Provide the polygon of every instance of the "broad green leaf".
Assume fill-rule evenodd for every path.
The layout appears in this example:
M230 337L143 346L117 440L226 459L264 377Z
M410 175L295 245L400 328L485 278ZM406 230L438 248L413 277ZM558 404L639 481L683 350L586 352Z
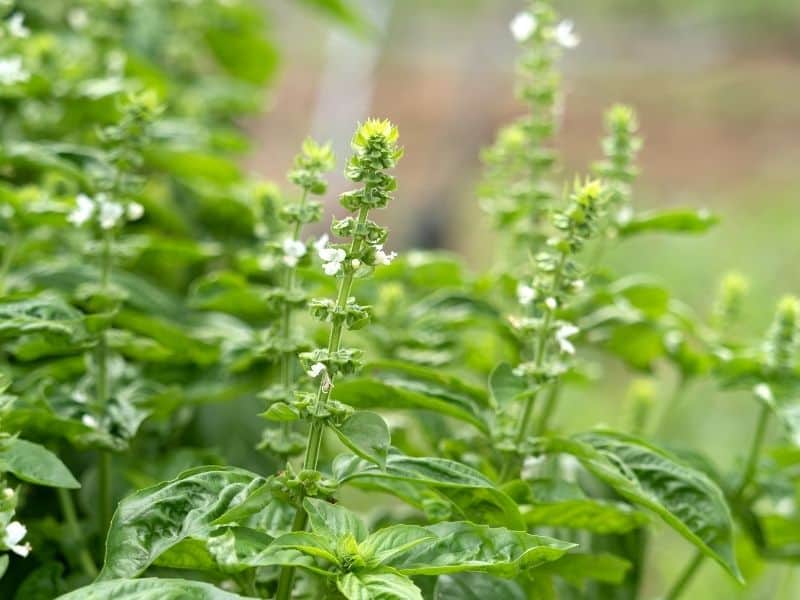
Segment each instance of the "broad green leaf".
M663 333L654 324L643 322L627 324L622 324L613 328L610 338L605 342L605 347L633 367L642 370L651 370L655 361L663 356L665 352L663 340Z
M383 528L369 535L364 541L359 544L359 551L368 563L378 565L384 563L396 555L407 551L421 543L434 540L434 535L425 527L414 525L398 524Z
M332 427L342 443L359 456L384 468L391 439L388 425L380 415L366 411L358 411L347 418L341 427Z
M0 444L0 472L10 472L21 480L38 485L71 489L76 489L81 486L68 469L58 457L45 448L37 444L17 438L11 438Z
M290 563L271 562L277 555L281 555L287 550L295 551L327 561L335 565L339 564L335 545L331 537L319 533L303 532L291 532L278 537L264 551L249 559L248 563L258 567L273 564L296 564L293 558Z
M515 374L512 366L505 362L498 365L492 372L489 377L489 389L493 400L496 406L501 407L508 406L522 397L529 388L526 379Z
M722 492L710 478L662 450L632 436L610 431L596 431L577 435L570 439L542 439L543 448L549 451L571 453L593 474L630 502L654 511L669 525L704 553L714 559L736 579L741 580L733 547L733 528L730 512Z
M437 580L433 600L529 600L528 596L516 582L501 579L485 573L466 573L448 574L439 576Z
M240 600L249 598L224 591L207 583L178 579L165 579L147 578L145 579L120 579L98 582L61 596L55 600L212 600Z
M467 522L443 522L426 527L435 536L436 540L417 545L387 561L386 565L406 575L433 575L466 571L475 572L480 571L513 578L520 570L534 567L559 558L576 545L544 536L531 535L525 532L485 526Z
M275 402L269 406L269 407L261 416L268 420L278 422L289 422L298 420L300 416L297 410L290 405L283 402Z
M536 479L529 484L527 493L522 497L515 497L525 520L529 525L544 525L554 527L563 527L588 530L600 534L624 533L640 527L648 522L648 517L629 504L615 501L588 497L578 485L558 480L546 479Z
M337 579L337 588L347 600L424 600L421 592L409 578L404 576L390 573L354 573L350 572Z
M650 212L638 215L623 225L619 229L621 236L625 237L644 232L704 233L717 223L719 219L707 210L685 209L669 209L667 210Z
M363 521L356 516L353 512L341 506L317 498L305 498L303 505L308 515L310 527L313 532L321 536L331 538L339 538L351 533L357 541L361 541L367 537L367 528Z
M466 519L522 530L525 525L515 502L495 486L493 482L474 469L457 462L440 458L418 458L390 452L385 469L352 455L340 455L333 461L333 476L341 483L349 483L362 487L381 490L395 495L417 507L422 508L412 490L420 488L434 490L452 502ZM413 487L409 491L408 483Z
M612 554L590 554L570 553L558 560L541 566L540 570L560 577L577 587L581 589L588 579L610 584L620 584L625 578L632 566L630 562Z
M443 374L437 370L391 362L382 362L370 365L364 370L365 377L338 383L335 390L335 396L342 401L357 408L366 409L420 409L429 410L468 422L484 433L488 432L487 420L491 410L491 404L485 390L466 384L456 377Z
M123 499L118 506L111 523L106 543L106 559L98 580L133 577L143 572L146 568L169 550L188 540L206 540L213 529L215 519L245 502L252 493L264 485L266 479L244 470L222 467L202 467L184 472L175 479L137 492ZM195 553L198 549L187 541L188 553ZM181 555L180 566L185 566L185 556Z

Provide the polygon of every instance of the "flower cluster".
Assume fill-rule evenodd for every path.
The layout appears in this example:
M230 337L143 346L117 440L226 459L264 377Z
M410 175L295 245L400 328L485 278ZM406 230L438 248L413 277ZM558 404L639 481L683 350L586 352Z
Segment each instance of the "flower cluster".
M27 533L27 528L20 522L12 519L16 510L17 498L17 492L12 488L6 487L1 477L0 479L0 485L3 489L0 493L0 527L2 527L3 535L2 540L0 540L0 550L8 550L20 556L25 557L29 554L32 549L30 543L22 543Z
M773 323L768 334L764 349L765 360L767 369L775 374L792 372L796 369L800 344L800 300L793 296L786 296L779 302Z
M636 115L632 108L624 105L615 105L607 111L604 119L606 135L601 142L605 159L594 165L594 173L603 180L609 188L608 203L609 216L623 223L630 210L631 185L639 172L634 163L643 141L637 136L638 126Z
M124 204L110 200L109 195L105 193L99 193L93 197L80 193L76 198L76 206L68 215L67 220L76 227L80 227L90 222L97 225L102 230L111 230L126 221L135 221L141 218L145 212L143 206L135 201Z
M510 234L504 254L518 260L525 259L527 248L544 240L539 225L545 222L548 211L557 196L551 178L556 157L549 144L556 130L561 106L561 86L556 64L564 48L572 48L580 42L570 21L560 21L547 1L533 1L527 11L518 14L511 22L511 33L524 48L524 52L518 63L518 81L517 96L528 107L528 113L500 131L494 145L483 153L486 170L479 191L482 207L494 217L497 227Z

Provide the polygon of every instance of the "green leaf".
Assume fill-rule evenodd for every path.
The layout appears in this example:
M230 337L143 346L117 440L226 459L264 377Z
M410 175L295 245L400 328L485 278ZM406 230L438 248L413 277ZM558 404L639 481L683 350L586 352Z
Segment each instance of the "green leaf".
M380 466L385 467L387 455L391 441L389 427L382 417L374 412L360 411L349 416L340 427L332 427L342 443L359 456Z
M463 464L446 459L410 457L391 451L384 470L354 455L340 455L334 461L332 471L335 478L341 483L348 483L370 489L377 489L395 495L421 509L421 497L413 493L415 488L434 490L453 504L465 518L494 525L499 525L522 530L525 526L516 503L479 472ZM406 484L411 484L411 491Z
M649 509L657 514L669 525L704 553L716 561L737 580L742 580L736 561L733 546L733 528L730 512L722 492L710 478L662 450L632 436L610 431L596 431L577 435L570 439L544 439L541 443L547 451L568 453L576 457L584 467L630 502Z
M528 391L529 386L525 378L517 375L513 372L513 367L509 364L504 362L498 365L492 372L489 377L489 389L493 400L496 406L501 407L505 407L518 400Z
M330 536L317 533L303 532L291 532L278 537L262 552L248 560L248 564L255 566L280 565L294 565L305 566L305 563L299 563L287 550L298 552L325 560L335 565L339 565L339 561L334 543ZM287 563L282 559L289 557Z
M81 487L79 483L57 456L45 448L37 444L17 438L12 438L0 444L0 472L6 471L11 473L21 480L38 485L71 489L76 489Z
M587 497L579 486L558 480L546 479L537 479L530 483L528 494L522 498L515 498L521 506L521 511L526 522L531 526L544 525L554 527L563 527L588 530L600 534L625 533L642 526L648 522L648 517L628 504L614 501Z
M582 588L587 580L592 580L615 585L622 583L632 566L631 562L612 554L567 554L558 560L541 566L540 571L559 576L576 587Z
M371 377L344 381L336 385L336 397L354 407L364 409L424 409L468 422L484 433L488 433L488 416L491 411L491 402L483 389L466 384L456 377L443 374L439 371L393 362L381 362L367 366L364 372Z
M57 600L137 600L240 600L249 598L227 592L206 583L179 579L163 579L150 578L146 579L119 579L94 583L61 596Z
M435 536L425 527L414 525L398 524L383 528L369 535L359 546L359 551L369 564L381 565L396 555L407 551L421 543L434 540Z
M349 534L353 535L356 541L361 541L367 537L368 531L366 525L351 511L341 506L316 498L305 498L303 505L309 517L309 523L312 531L321 536L331 538L339 538Z
M264 485L266 479L242 469L219 467L202 467L184 472L175 479L134 493L121 501L112 519L106 543L106 560L98 580L133 577L139 574L168 551L173 549L171 557L181 567L186 567L187 558L197 554L197 547L191 540L205 541L214 528L215 519L245 502L250 495ZM185 554L174 548L184 542Z
M438 576L434 593L434 600L487 600L491 599L504 600L529 600L528 596L516 582L500 579L485 573L471 573L470 572L447 575Z
M292 406L283 402L274 402L261 416L268 420L279 422L289 422L298 420L300 417L296 409Z
M424 600L421 592L408 577L389 573L348 573L337 579L337 586L342 595L349 600Z
M418 545L388 561L386 565L406 575L435 575L465 571L490 573L506 577L514 577L520 570L534 567L558 559L577 545L543 536L532 535L522 531L513 531L503 528L494 528L467 522L441 522L425 528L435 535L436 540Z
M314 9L319 11L329 17L357 31L365 31L369 28L368 24L355 8L350 5L346 0L300 0L305 4Z
M685 209L670 209L650 212L638 215L620 227L619 232L624 237L645 232L703 233L718 223L719 219L707 210Z

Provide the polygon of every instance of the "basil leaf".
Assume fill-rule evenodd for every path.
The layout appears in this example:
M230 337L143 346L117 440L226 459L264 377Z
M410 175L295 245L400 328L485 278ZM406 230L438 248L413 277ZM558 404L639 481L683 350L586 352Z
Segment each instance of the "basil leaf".
M587 579L617 585L623 582L632 565L628 560L608 553L598 554L576 554L567 554L558 560L541 566L540 571L558 576L578 588L582 588Z
M80 484L56 455L40 445L18 438L11 438L0 444L0 472L10 472L22 481L44 486L72 489L81 488Z
M368 365L364 372L370 377L336 383L336 395L348 404L361 409L420 409L429 410L470 423L484 433L488 433L488 416L491 404L485 390L466 384L456 377L445 375L436 370L387 361Z
M550 451L572 454L593 474L630 502L652 510L681 535L718 563L737 580L742 580L736 561L733 546L733 527L730 513L722 491L711 479L668 453L632 436L610 431L600 431L580 434L570 439L545 439L542 444Z
M464 573L442 575L438 577L434 591L434 600L485 600L493 598L508 600L529 600L528 596L516 582L500 579L484 573Z
M706 232L720 220L707 210L685 209L669 209L661 211L654 211L638 215L626 223L620 226L619 231L620 235L625 237L640 233L649 232L701 233Z
M61 596L55 600L107 600L111 598L115 600L188 600L246 600L247 597L227 592L206 583L179 579L162 579L151 578L134 580L128 579L119 579L94 583Z
M213 530L215 519L245 502L250 495L265 484L265 478L241 469L222 467L201 467L184 472L175 479L134 493L121 501L113 517L107 538L105 563L99 577L100 581L136 576L169 550L173 549L171 556L176 567L186 566L187 556L197 552L198 545L191 540L204 542ZM183 542L182 548L174 549Z
M359 551L369 563L376 565L382 564L399 554L406 552L415 546L435 539L434 534L425 527L414 525L397 524L383 528L369 535L364 541L359 544Z
M388 425L380 415L366 411L358 411L347 418L340 427L332 427L341 442L356 454L365 459L375 463L381 467L385 467L387 455L391 441Z
M381 490L395 495L421 509L422 497L416 492L420 489L432 489L449 500L467 518L520 530L524 529L525 525L515 502L478 471L460 463L446 459L410 457L391 451L387 458L386 468L382 470L375 465L352 455L340 455L334 461L332 469L333 475L340 483L349 483L361 487Z
M361 541L367 537L368 533L366 525L351 511L345 508L320 499L312 498L306 498L303 503L308 516L311 529L314 533L327 538L339 538L351 534L357 541Z
M342 595L349 600L424 600L421 592L408 577L390 573L348 573L337 579L337 586Z
M509 364L504 362L498 365L492 372L489 377L489 388L494 404L499 407L505 407L518 400L522 397L529 388L528 384L525 378L514 374L513 369Z
M558 559L576 545L551 538L503 528L494 528L467 522L441 522L425 528L436 536L436 540L418 545L388 561L386 565L406 575L432 575L465 571L491 573L505 577L513 577L521 570Z

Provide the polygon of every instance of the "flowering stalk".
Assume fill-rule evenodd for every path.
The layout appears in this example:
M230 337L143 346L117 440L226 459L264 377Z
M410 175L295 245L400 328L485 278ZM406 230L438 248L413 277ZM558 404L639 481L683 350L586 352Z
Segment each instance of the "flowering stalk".
M108 375L108 350L107 331L111 318L121 304L122 296L111 284L114 239L115 233L127 221L135 221L143 216L144 208L136 202L126 200L138 187L142 181L133 173L142 163L141 151L148 138L148 127L160 110L153 95L133 97L123 108L123 114L118 125L106 127L99 134L106 147L107 172L98 177L96 184L100 191L93 197L83 194L77 195L75 208L68 216L68 221L77 227L90 226L95 241L99 246L99 283L83 286L76 293L91 314L90 318L97 330L97 339L94 352L95 395L91 414L85 415L83 421L90 426L99 426L104 419L110 395ZM112 507L111 482L111 453L102 450L98 458L99 530L104 533L111 519Z
M293 313L307 304L305 295L296 287L296 268L310 257L307 243L301 240L302 229L304 225L317 221L321 218L322 204L312 200L308 196L324 194L328 186L323 174L333 168L334 156L329 144L321 145L309 138L303 142L301 153L295 157L293 168L288 175L288 179L302 190L299 202L284 205L278 216L287 225L288 234L279 247L283 269L283 288L276 297L280 307L280 316L277 333L280 368L280 383L267 389L263 395L270 404L277 402L292 403L296 386L294 363L299 346L293 335ZM267 429L264 433L260 448L267 448L279 454L288 456L301 451L306 441L291 431L289 422L283 421L280 431Z
M579 332L572 323L556 319L558 309L563 306L568 296L582 290L581 269L575 257L597 231L606 194L603 185L598 181L589 181L583 184L575 183L567 208L553 214L552 223L557 233L548 240L547 247L534 257L535 276L527 283L519 283L517 293L520 304L528 310L528 316L523 318L512 317L511 323L522 341L531 340L532 359L517 366L514 372L530 381L532 391L526 399L510 444L506 443L507 448L518 448L529 432L537 397L542 388L549 384L555 385L567 367L562 356L574 354L574 347L569 338ZM536 429L539 434L546 430L547 422L555 407L557 389L553 389ZM510 474L511 463L507 460L503 468L503 480Z
M574 48L579 42L569 21L559 21L548 1L532 1L528 10L518 14L511 23L511 33L525 49L517 65L518 75L517 98L527 106L528 113L500 131L494 145L484 152L485 174L479 192L482 207L493 216L498 228L510 233L508 255L522 259L518 253L544 242L541 227L556 196L556 191L551 180L557 156L549 145L557 129L562 100L560 74L555 66L564 48Z
M310 378L318 380L317 391L310 403L309 415L311 422L302 469L307 473L316 471L326 426L325 419L329 414L330 397L336 375L353 373L360 365L360 350L341 347L344 328L354 329L364 325L369 317L369 308L357 304L350 295L355 278L365 276L377 265L390 263L395 253L387 254L383 249L388 230L368 219L370 210L385 207L392 198L392 193L396 188L396 179L385 171L395 166L403 152L397 145L398 129L388 121L371 119L358 127L351 143L354 153L347 164L345 175L352 181L363 184L362 188L341 194L340 203L348 210L357 214L333 222L331 230L334 235L350 239L349 244L320 245L317 249L327 275L338 277L336 300L316 299L311 302L311 313L321 321L331 323L327 347L300 354L300 359ZM277 600L287 600L291 594L294 568L285 566L280 575L276 596ZM302 497L293 524L293 531L305 530L308 516L302 506Z

